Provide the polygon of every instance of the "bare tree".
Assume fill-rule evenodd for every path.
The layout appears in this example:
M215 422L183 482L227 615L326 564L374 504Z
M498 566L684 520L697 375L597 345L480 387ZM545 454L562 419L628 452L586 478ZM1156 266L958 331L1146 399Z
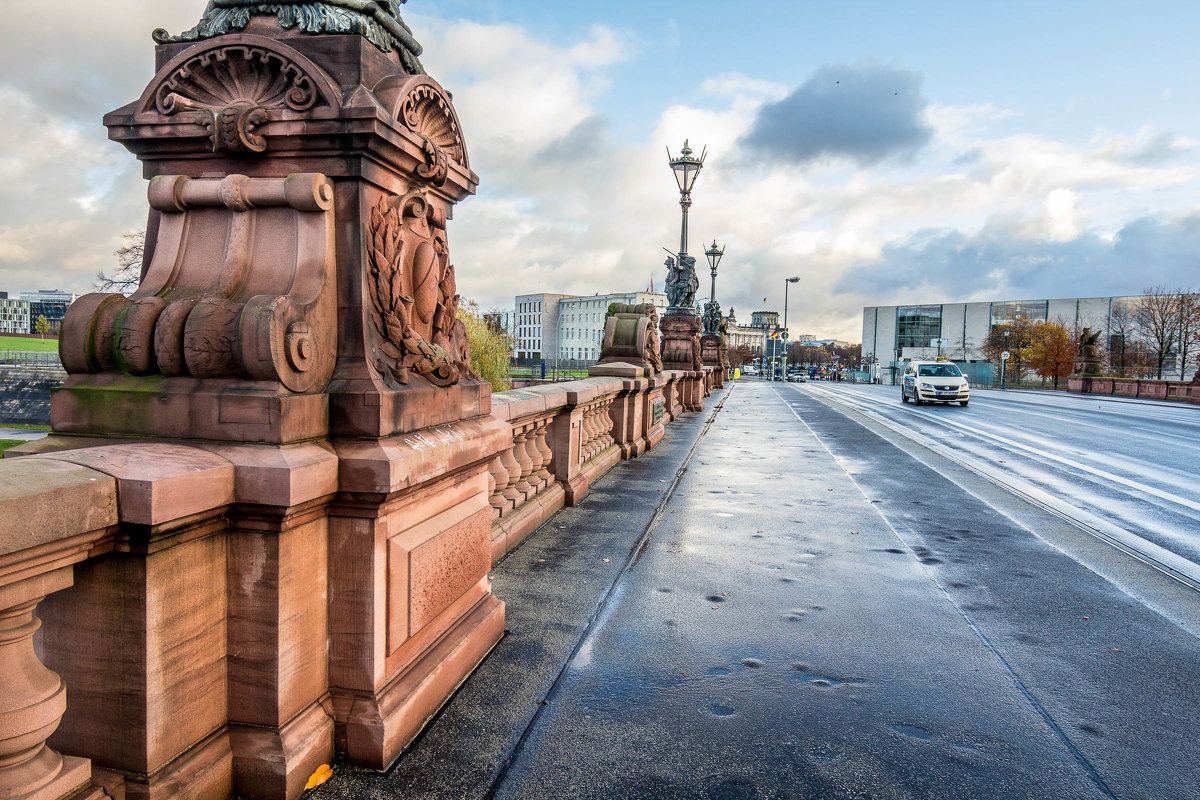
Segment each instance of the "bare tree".
M1179 340L1178 344L1179 358L1180 380L1186 380L1186 373L1193 360L1200 362L1196 355L1200 348L1200 295L1189 290L1180 291L1179 300ZM1200 376L1200 368L1196 373Z
M1033 343L1033 322L1023 315L1017 315L1011 322L994 325L981 346L981 350L989 360L996 364L1000 364L1002 352L1010 352L1010 357L1005 368L1008 379L1014 383L1019 381L1026 366L1027 352Z
M1150 349L1155 366L1156 378L1161 380L1166 361L1179 343L1180 313L1179 292L1160 286L1146 288L1135 312L1136 323L1142 339Z
M122 294L129 294L136 290L140 282L145 248L145 230L126 232L123 236L125 244L113 253L117 260L116 266L111 273L103 269L97 273L95 285L98 292L118 292Z
M1108 328L1109 333L1108 350L1110 372L1119 377L1126 377L1132 361L1132 351L1136 349L1138 330L1135 314L1125 301L1114 301L1110 314Z

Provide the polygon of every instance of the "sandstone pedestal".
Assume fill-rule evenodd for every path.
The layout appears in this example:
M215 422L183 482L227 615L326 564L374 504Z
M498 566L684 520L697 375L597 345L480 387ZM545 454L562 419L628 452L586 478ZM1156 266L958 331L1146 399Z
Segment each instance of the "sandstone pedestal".
M491 387L473 374L447 235L453 206L477 188L451 96L419 66L417 46L392 4L320 3L310 31L294 28L290 12L232 0L206 12L205 23L179 37L157 32L156 73L139 99L105 117L110 136L138 156L149 182L145 266L133 295L92 294L72 305L64 321L60 352L70 377L51 402L55 436L28 449L35 463L69 464L115 482L120 512L103 550L78 567L74 585L44 600L45 661L71 688L71 700L49 746L92 760L98 775L121 776L129 798L298 798L314 769L341 756L380 769L387 767L503 635L503 609L486 580L491 557L490 465L513 445L510 427L491 417ZM355 33L323 27L350 15ZM83 776L78 760L62 762Z
M677 311L671 310L663 317L661 322L662 338L662 360L664 369L693 370L700 370L702 366L700 334L701 328L701 319L693 313L686 311Z

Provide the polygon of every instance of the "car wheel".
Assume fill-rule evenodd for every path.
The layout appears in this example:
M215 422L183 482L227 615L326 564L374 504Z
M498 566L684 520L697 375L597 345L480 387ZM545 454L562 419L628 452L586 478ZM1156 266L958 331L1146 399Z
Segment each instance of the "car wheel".
M902 403L907 403L909 399L904 389L902 387L901 394L901 399Z
M959 401L961 407L967 407L969 402L968 400L962 400L964 401Z
M913 397L912 397L914 405L919 405L924 404L920 396L918 390L914 389Z

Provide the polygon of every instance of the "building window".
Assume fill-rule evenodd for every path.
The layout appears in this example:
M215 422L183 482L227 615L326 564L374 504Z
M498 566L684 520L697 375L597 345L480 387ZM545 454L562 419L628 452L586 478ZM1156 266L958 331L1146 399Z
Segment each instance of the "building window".
M939 304L925 306L901 306L897 308L897 329L896 347L899 351L905 348L925 348L930 346L930 340L941 337L941 318L942 308Z
M1032 321L1046 321L1048 317L1048 299L1039 301L1020 301L993 303L991 307L992 326L1010 323L1017 319L1022 319Z

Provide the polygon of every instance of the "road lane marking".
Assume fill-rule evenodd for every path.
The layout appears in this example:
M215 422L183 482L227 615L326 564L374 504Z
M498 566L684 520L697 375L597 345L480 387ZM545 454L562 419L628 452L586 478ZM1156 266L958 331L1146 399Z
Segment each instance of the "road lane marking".
M910 412L936 424L959 429L982 439L991 440L1012 449L1020 450L1039 458L1047 459L1087 474L1096 476L1107 481L1119 483L1157 498L1200 512L1200 503L1157 488L1128 477L1120 476L1097 467L1089 466L1082 463L1018 441L952 420L934 416L928 412L912 409ZM870 401L884 406L884 401L870 397ZM837 392L829 392L835 395L842 394Z
M975 457L940 446L922 438L899 424L868 409L845 403L847 407L867 417L878 424L956 463L1033 504L1050 512L1119 550L1137 559L1194 590L1200 591L1200 565L1191 561L1117 525L1088 512L1004 470L999 470ZM833 397L837 393L826 393Z
M1112 800L1118 799L1098 770L1053 717L1050 712L1027 685L1014 668L979 626L975 620L958 602L938 579L936 574L918 558L914 546L892 523L845 466L824 441L784 398L778 389L773 389L776 395L843 471L846 476L897 539L908 549L928 578L963 619L983 645L997 660L1018 689L1051 730L1056 735L1082 768L1101 791Z

